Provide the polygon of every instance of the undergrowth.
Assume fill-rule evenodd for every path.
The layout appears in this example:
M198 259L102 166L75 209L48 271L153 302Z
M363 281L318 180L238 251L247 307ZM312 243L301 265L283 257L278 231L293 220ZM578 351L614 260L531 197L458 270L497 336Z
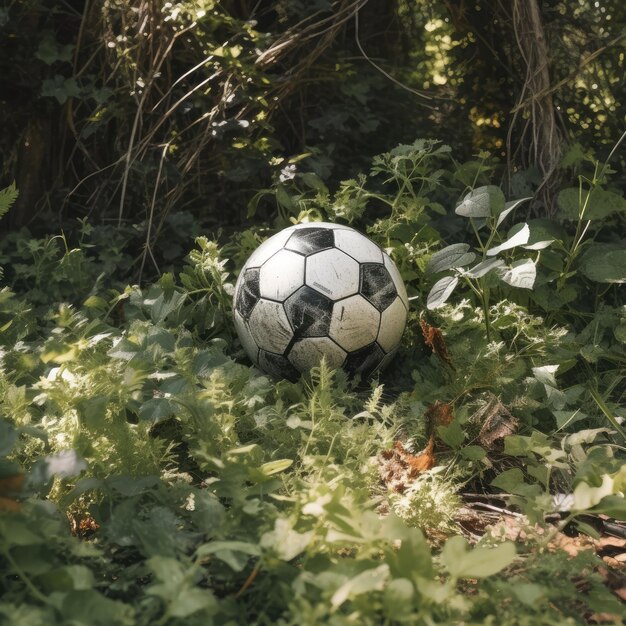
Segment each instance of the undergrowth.
M593 519L626 520L623 393L626 314L617 285L624 281L624 253L617 234L624 223L626 202L611 186L609 168L582 162L579 187L560 192L561 219L523 222L506 234L499 228L505 216L521 210L490 183L493 164L485 153L469 163L455 164L447 146L421 140L377 157L370 173L345 182L333 194L313 172L299 170L272 190L280 209L275 228L297 220L344 220L366 231L393 255L408 285L413 306L403 346L389 371L372 381L351 380L323 364L297 382L274 381L249 365L231 327L231 296L237 269L268 232L250 228L221 243L199 236L183 267L146 286L124 284L129 259L123 239L108 248L86 223L75 247L63 236L36 240L25 231L5 240L0 249L5 275L0 297L0 622L13 625L234 624L282 625L583 624L603 613L611 623L622 624L623 605L604 583L601 560L589 549L572 558L553 546L555 532L597 534ZM471 494L496 498L529 528L542 530L526 543L504 538L493 528L469 528L462 515Z

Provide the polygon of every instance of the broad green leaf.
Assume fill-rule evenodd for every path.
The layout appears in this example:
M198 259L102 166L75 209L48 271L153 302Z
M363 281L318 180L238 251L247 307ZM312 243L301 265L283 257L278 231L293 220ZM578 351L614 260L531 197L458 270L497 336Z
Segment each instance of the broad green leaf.
M312 531L301 533L293 530L289 521L283 518L276 518L274 530L268 531L261 536L260 545L263 549L270 550L279 558L285 561L290 561L303 552L309 544L313 535Z
M463 537L457 535L447 540L442 551L441 560L453 578L482 578L491 576L499 572L511 564L516 556L516 550L513 542L505 542L494 548L478 547L470 550L468 543Z
M193 588L188 587L181 590L179 594L175 597L169 606L169 614L174 617L185 618L199 611L205 611L211 614L217 611L218 607L218 603L211 591L207 589Z
M214 610L217 606L217 602L211 591L194 587L193 577L190 571L185 569L183 563L174 558L155 556L146 561L149 567L160 582L147 587L146 593L161 598L165 605L167 613L174 617L184 618L198 611L207 609Z
M43 80L41 90L41 95L44 97L53 97L57 100L59 104L63 104L70 98L76 97L80 95L80 87L75 78L71 77L69 78L56 74L53 78Z
M590 485L585 482L578 483L574 489L573 494L573 510L586 510L591 508L600 503L601 500L607 496L614 495L614 478L606 474L602 478L602 482L600 486L596 487Z
M20 518L11 516L3 516L0 512L0 548L4 549L8 546L26 546L43 544L46 540L41 535L35 532L36 529L29 529Z
M491 483L491 485L507 493L518 495L528 498L532 498L541 494L542 490L539 485L526 483L523 472L518 468L513 468L500 473Z
M452 448L458 448L463 442L466 436L461 426L457 420L453 420L450 424L443 426L439 426L437 429L438 434L442 441Z
M544 218L531 219L527 222L530 232L528 243L523 247L526 249L543 249L548 246L550 242L566 240L568 236L562 225L552 220Z
M532 199L532 196L523 198L507 202L505 205L504 209L499 215L495 226L499 226L508 215L514 210L522 203Z
M151 398L142 404L138 412L138 416L140 420L149 421L156 424L170 417L175 414L175 406L168 398Z
M590 511L594 513L607 515L618 520L626 520L626 498L618 495L610 495L605 497Z
M264 475L269 476L283 471L289 468L293 463L293 459L280 459L263 464L259 469Z
M476 445L469 445L460 449L460 453L462 457L468 460L480 460L486 457L486 452L484 448L480 446Z
M473 278L479 278L484 276L493 270L504 265L504 261L502 259L493 258L489 259L482 261L473 267L466 271L466 275L467 275Z
M56 62L68 62L72 60L74 46L70 44L63 45L59 42L50 34L46 33L40 40L38 49L35 53L36 57L48 65L52 65Z
M63 567L50 570L44 575L39 578L48 592L57 591L84 590L93 588L95 584L95 579L91 570L83 565L67 565Z
M432 310L436 309L444 305L447 300L454 290L458 282L458 278L453 276L446 276L436 282L429 293L427 300L427 309Z
M340 586L331 598L331 604L334 610L342 605L348 598L375 591L379 591L383 589L389 577L389 564L382 564L375 568L366 570L358 574Z
M283 184L278 184L276 188L276 199L279 204L289 210L295 210L295 204L293 198L289 194Z
M254 544L241 541L215 541L201 545L197 550L196 555L200 558L215 555L215 557L224 562L234 571L239 572L243 570L247 564L251 556L260 556L261 550L258 544Z
M543 366L533 367L532 370L534 376L536 380L545 385L549 385L555 387L557 386L556 379L555 375L560 365L545 365Z
M584 220L592 220L603 219L611 215L618 213L626 213L626 199L622 196L598 187L594 188L590 193L588 190L582 190L582 195L578 187L564 189L558 194L557 203L562 217L569 220L578 220L581 209L585 206L583 217Z
M475 258L474 252L469 252L470 246L464 243L460 243L451 245L433 254L426 267L426 272L430 274L434 274L457 267L461 267L471 263Z
M525 249L534 250L542 250L548 247L553 242L558 239L564 239L565 235L561 230L558 225L551 221L546 219L535 219L529 221L528 224L530 231L527 244L521 246Z
M585 158L591 158L586 154L585 154L583 146L578 142L573 142L566 148L560 164L562 168L566 168L580 165L584 162Z
M398 619L412 612L415 593L414 585L408 578L393 578L385 588L383 601L385 606L385 610L388 616L393 619Z
M60 611L63 617L64 623L74 626L110 626L114 624L118 626L132 626L136 624L134 610L130 605L110 599L93 589L87 590L74 590L62 596Z
M503 192L499 187L490 185L480 187L469 192L455 209L455 213L465 217L476 218L496 216L500 214L505 207L505 198Z
M528 289L532 289L536 278L536 267L531 259L522 259L512 264L501 276L501 279L508 284L514 287Z
M579 408L574 410L553 410L558 430L565 428L579 421L588 417L587 413L583 413Z
M486 255L490 257L494 256L504 250L508 250L527 243L530 235L530 230L527 224L525 223L516 225L508 232L508 239L499 245L487 250Z
M595 243L581 256L579 267L581 272L589 279L595 282L604 283L614 283L621 284L626 282L626 240L623 240L619 243L611 243L607 244Z
M512 588L513 592L519 601L528 606L536 607L537 602L545 596L544 590L540 585L532 583L522 583L518 582Z

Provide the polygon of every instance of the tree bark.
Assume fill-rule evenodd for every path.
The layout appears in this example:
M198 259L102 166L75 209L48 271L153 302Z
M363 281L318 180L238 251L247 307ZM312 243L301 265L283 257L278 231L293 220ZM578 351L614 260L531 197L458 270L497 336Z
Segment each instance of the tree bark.
M526 68L524 83L517 100L508 132L508 146L509 172L516 163L523 167L536 166L542 175L542 181L536 197L544 206L542 213L549 215L553 213L553 200L559 177L558 167L560 162L562 150L562 139L557 120L556 110L553 101L550 74L550 52L546 39L538 0L513 0L513 27L517 44Z

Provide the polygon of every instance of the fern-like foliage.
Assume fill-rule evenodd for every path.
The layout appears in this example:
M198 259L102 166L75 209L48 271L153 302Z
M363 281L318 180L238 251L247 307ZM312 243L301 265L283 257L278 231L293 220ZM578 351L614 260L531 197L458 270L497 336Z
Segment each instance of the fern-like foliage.
M19 194L14 181L13 183L4 189L0 190L0 220L6 214L16 200Z

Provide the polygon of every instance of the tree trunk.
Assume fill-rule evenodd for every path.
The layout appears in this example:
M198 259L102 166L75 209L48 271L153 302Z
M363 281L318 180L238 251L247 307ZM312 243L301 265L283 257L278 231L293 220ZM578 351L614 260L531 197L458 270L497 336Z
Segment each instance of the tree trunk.
M539 170L543 179L536 197L543 206L542 214L550 215L554 213L554 196L558 182L559 174L558 167L560 162L562 149L562 138L558 126L551 85L549 49L545 36L538 0L513 0L513 27L517 44L526 68L524 83L518 97L508 132L507 150L509 162L509 172L516 163L525 168L535 165Z

